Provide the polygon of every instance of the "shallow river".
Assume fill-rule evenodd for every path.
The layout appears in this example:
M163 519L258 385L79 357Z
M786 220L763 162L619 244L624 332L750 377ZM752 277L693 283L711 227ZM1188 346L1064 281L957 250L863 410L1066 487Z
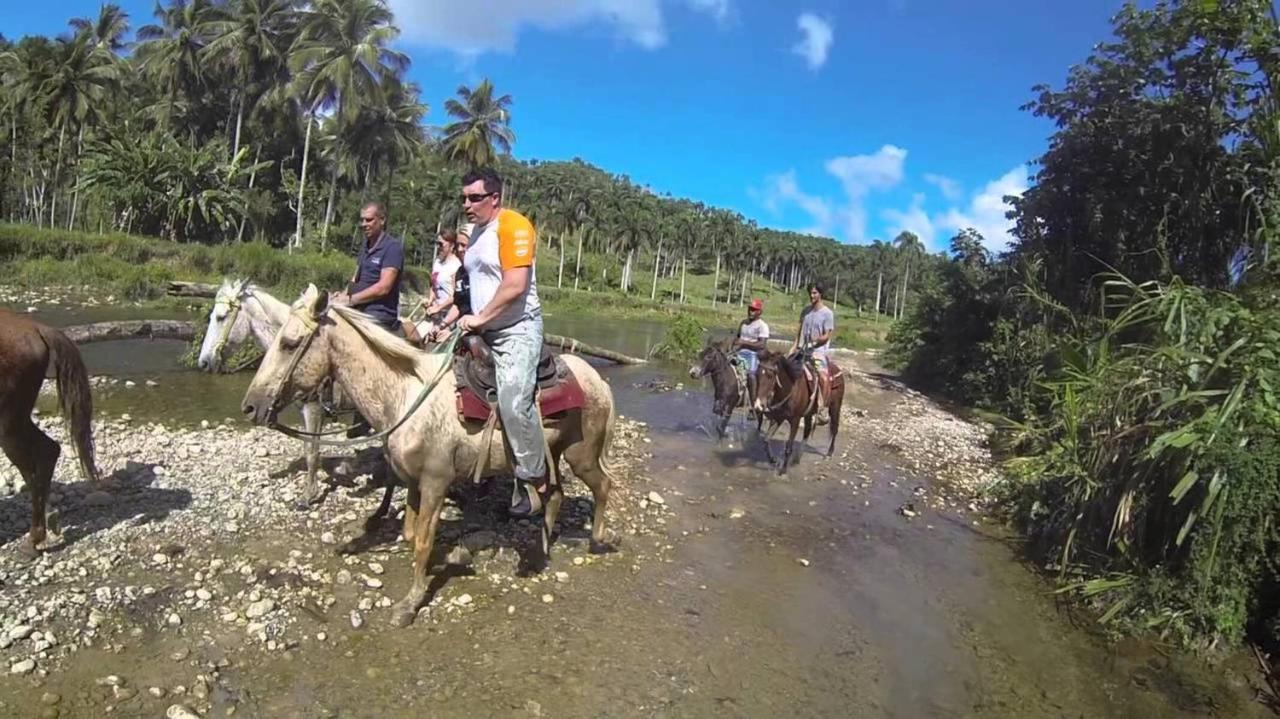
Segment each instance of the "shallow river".
M896 510L928 478L905 475L892 451L860 439L856 422L846 426L838 450L858 459L869 488L855 497L837 480L842 470L809 453L786 480L768 471L757 449L715 445L704 430L710 405L706 390L675 366L603 367L623 415L648 422L654 453L648 470L675 513L665 532L673 548L666 561L615 564L574 575L572 591L561 592L549 618L510 622L498 605L461 624L364 633L330 647L313 647L296 657L263 656L259 663L233 665L223 674L251 697L236 716L664 716L1087 717L1264 716L1261 706L1250 702L1238 667L1212 669L1133 641L1108 646L1056 608L1048 586L1022 565L1014 546L1000 531L957 514L931 513L928 521L907 522ZM183 423L234 418L250 374L211 377L177 367L183 343L133 341L86 346L90 372L132 379L138 386L107 388L96 394L100 411ZM173 646L158 638L133 644L123 656L75 655L40 687L0 683L34 702L49 688L70 695L109 666L127 666L136 677L163 676ZM661 324L550 317L546 330L641 356L663 336ZM849 402L873 417L894 411L895 393L858 383ZM107 309L37 314L56 326L123 317ZM155 709L121 704L111 716L153 716ZM686 383L675 391L652 392L653 382ZM387 582L405 582L408 568L396 565ZM82 716L71 705L60 716Z

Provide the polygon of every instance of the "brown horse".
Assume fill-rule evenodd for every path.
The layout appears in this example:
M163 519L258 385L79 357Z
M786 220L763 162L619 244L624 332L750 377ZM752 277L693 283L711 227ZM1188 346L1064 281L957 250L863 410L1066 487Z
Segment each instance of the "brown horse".
M804 370L799 359L785 354L766 351L760 355L757 385L756 409L778 426L784 421L789 424L789 433L779 474L785 474L789 466L799 423L803 419L804 427L803 440L808 441L813 429L813 414L817 410L819 400L816 390L817 378L812 368ZM845 385L842 372L829 359L830 389L826 402L830 417L830 441L826 456L833 455L838 430ZM765 449L771 465L777 465L766 438Z
M46 504L55 467L61 451L59 444L40 430L31 419L32 410L50 365L57 384L63 418L76 445L81 469L86 479L96 482L98 478L91 427L92 401L87 372L77 347L62 332L20 316L0 310L0 445L11 462L18 468L31 494L32 518L27 554L32 557L44 542L47 532Z
M708 343L688 372L694 380L706 376L711 377L714 390L713 413L718 419L716 430L718 440L723 440L733 412L740 407L750 410L754 401L754 397L749 396L748 386L750 382L745 373L740 376L734 366L728 350L729 341L721 343ZM756 431L760 433L763 417L756 414Z

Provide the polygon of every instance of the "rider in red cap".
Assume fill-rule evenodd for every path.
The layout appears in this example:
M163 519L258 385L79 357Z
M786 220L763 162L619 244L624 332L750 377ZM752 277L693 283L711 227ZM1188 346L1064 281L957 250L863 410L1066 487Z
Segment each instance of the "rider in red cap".
M738 357L747 372L748 397L752 398L756 397L756 380L758 365L758 353L765 351L769 333L768 325L761 319L764 304L760 298L754 298L748 306L747 318L739 323L738 336L734 341L732 346L737 352Z

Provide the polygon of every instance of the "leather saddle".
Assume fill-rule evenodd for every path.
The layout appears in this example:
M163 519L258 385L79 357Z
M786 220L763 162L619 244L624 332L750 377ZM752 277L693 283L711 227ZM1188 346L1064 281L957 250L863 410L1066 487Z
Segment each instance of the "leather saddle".
M497 401L496 372L491 349L481 336L467 335L461 339L453 367L458 393L459 411L463 418L486 421ZM582 407L584 396L580 385L563 360L543 345L536 369L537 384L536 395L543 418L569 410Z

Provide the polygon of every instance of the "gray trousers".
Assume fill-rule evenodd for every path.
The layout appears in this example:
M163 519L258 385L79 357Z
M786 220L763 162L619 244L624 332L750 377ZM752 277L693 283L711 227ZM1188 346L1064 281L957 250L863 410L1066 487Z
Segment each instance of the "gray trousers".
M532 480L540 478L547 472L545 456L545 440L539 411L535 402L537 364L543 344L543 322L539 311L508 327L484 332L483 336L492 349L495 366L499 414L507 440L512 449L516 465L515 474L519 480Z

